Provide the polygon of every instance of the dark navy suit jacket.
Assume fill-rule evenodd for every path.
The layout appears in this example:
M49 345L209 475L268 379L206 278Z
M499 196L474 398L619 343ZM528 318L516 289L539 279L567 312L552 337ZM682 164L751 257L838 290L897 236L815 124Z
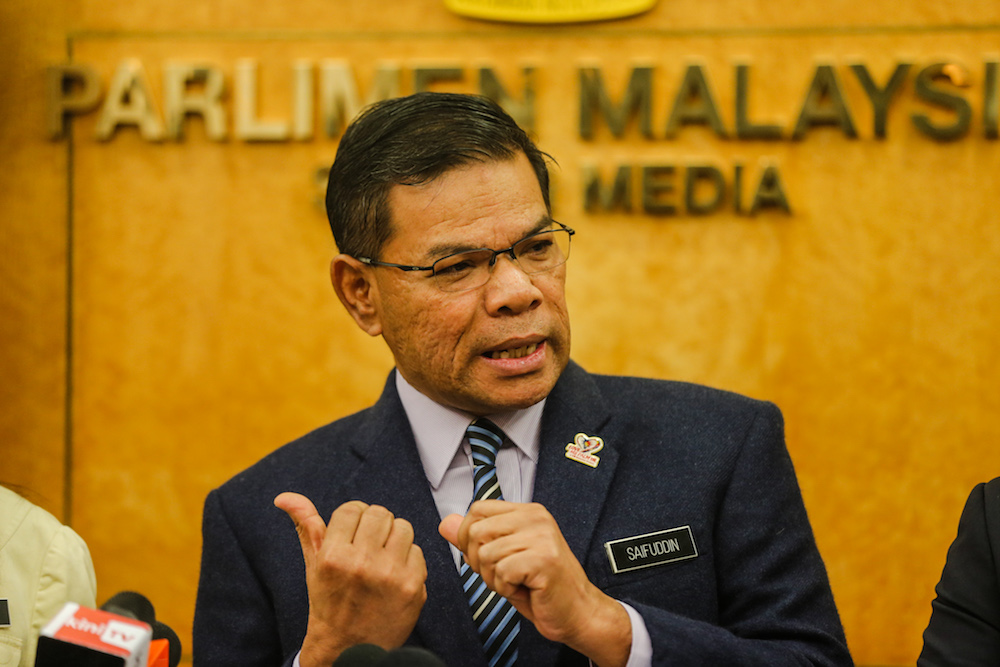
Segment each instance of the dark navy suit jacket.
M941 667L956 665L986 667L1000 665L1000 477L986 483L977 485L970 494L960 519L957 536L949 548L946 563L937 587L930 621L923 635L924 645L917 663L918 667Z
M533 500L549 509L591 581L608 594L634 607L643 617L652 640L655 665L730 667L741 665L848 665L852 664L821 557L817 550L784 441L781 415L773 405L700 386L673 382L590 375L571 362L546 401ZM382 396L373 407L323 427L278 450L210 493L205 503L202 564L194 627L194 667L288 665L305 637L308 609L303 560L297 536L289 518L271 502L282 491L296 491L312 499L321 515L328 517L338 505L353 499L382 505L411 522L428 565L428 598L408 643L428 648L452 667L481 667L486 665L448 545L436 530L440 519L419 459L409 424L390 376ZM696 558L614 575L604 544L609 541L690 525L698 553ZM588 665L585 657L542 637L529 622L523 622L519 644L521 666ZM564 448L580 432L605 440L596 469L566 458Z

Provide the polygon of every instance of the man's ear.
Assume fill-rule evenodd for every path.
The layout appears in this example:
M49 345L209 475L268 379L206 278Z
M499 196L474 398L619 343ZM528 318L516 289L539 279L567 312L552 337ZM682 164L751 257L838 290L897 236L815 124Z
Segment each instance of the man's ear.
M372 272L368 267L349 255L339 254L331 260L330 271L332 285L339 299L361 329L373 337L382 334L382 328L378 304L378 288L372 279Z

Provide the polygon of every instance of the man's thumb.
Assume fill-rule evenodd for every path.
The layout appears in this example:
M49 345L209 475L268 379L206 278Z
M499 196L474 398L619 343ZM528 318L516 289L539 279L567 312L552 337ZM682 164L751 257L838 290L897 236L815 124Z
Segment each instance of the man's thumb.
M462 516L458 514L450 514L443 519L439 525L439 534L453 545L459 548L458 539L459 529L463 520Z
M278 495L274 500L274 505L287 513L294 523L298 534L305 558L310 559L322 546L326 530L326 523L318 513L313 503L303 495L291 492L285 492Z

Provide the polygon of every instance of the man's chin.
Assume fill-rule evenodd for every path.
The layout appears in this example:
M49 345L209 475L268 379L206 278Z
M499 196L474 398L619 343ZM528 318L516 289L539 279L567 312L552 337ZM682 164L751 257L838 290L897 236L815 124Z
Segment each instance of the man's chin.
M528 408L546 398L554 386L559 375L548 375L485 383L476 392L465 395L467 406L461 409L480 415L492 414Z

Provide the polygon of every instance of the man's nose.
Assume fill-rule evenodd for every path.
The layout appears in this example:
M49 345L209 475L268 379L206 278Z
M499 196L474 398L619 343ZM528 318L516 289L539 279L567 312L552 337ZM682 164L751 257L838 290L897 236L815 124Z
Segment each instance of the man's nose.
M486 286L486 308L492 315L504 312L520 313L535 307L542 302L542 293L534 283L531 276L524 271L519 263L508 252L497 256Z

